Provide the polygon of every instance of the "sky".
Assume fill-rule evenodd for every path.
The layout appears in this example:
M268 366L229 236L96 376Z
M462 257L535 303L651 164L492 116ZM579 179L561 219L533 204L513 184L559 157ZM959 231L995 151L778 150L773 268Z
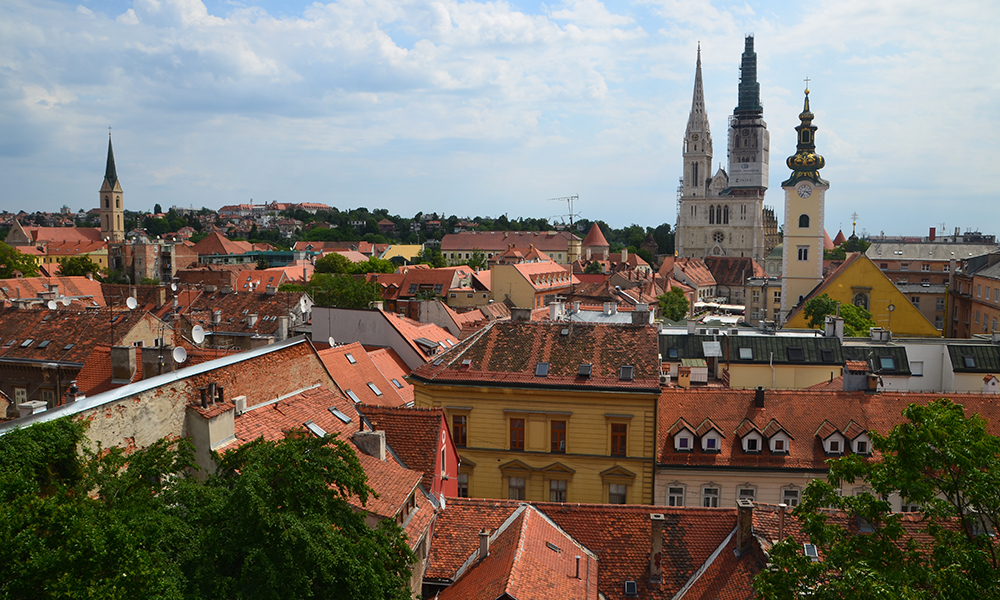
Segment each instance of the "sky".
M795 151L795 131L808 76L818 152L826 158L826 230L850 232L853 212L858 214L858 234L926 235L929 227L997 233L996 186L1000 168L1000 74L995 23L1000 22L1000 3L993 0L839 0L835 2L736 2L697 0L557 1L341 0L327 3L286 0L3 0L0 4L0 210L96 209L105 166L109 125L126 208L149 211L154 205L213 208L247 202L322 202L341 209L382 207L408 218L419 211L464 215L566 219L568 204L551 198L579 195L572 209L581 217L621 226L674 224L683 135L690 109L697 47L701 43L707 109L713 131L715 163L726 164L726 120L735 107L744 34L755 35L761 98L770 135L770 186L765 199L782 221L786 158Z

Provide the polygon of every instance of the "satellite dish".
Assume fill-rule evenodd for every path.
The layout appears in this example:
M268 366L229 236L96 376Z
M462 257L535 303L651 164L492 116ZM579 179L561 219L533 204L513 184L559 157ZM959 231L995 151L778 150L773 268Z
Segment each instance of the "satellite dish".
M138 304L137 305L137 300L133 297L129 297L126 301L126 306L131 310L133 310L137 308Z
M335 345L335 341L333 337L332 336L328 338L328 342L331 347L332 347Z
M51 310L55 310L57 308L57 304L55 300L49 300L47 303L47 307Z
M172 353L172 357L175 363L179 364L184 362L187 358L187 354L186 350L182 347L176 347Z
M171 283L171 290L176 292L178 288L176 283Z
M192 337L193 341L197 344L201 344L205 339L205 331L203 327L199 325L197 325L192 328Z
M63 305L67 307L71 304L71 300L69 298L65 297L61 299L61 301Z

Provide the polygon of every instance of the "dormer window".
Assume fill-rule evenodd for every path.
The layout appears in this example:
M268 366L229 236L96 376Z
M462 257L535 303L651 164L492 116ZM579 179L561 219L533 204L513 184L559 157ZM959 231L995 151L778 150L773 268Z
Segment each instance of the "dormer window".
M675 435L674 439L675 443L675 450L685 452L692 451L692 444L693 436L688 431L683 431Z
M762 446L762 438L756 432L752 432L743 437L742 442L744 453L760 453Z
M719 452L721 447L721 440L719 436L716 432L713 431L702 436L702 449L707 452Z
M872 450L870 438L867 434L861 434L853 440L853 453L860 455L870 455Z
M775 454L787 454L789 451L789 439L785 436L780 434L771 439L770 447L770 451Z
M895 371L896 367L894 357L890 356L879 356L879 364L882 371Z
M678 349L676 348L669 348L668 351L668 357L672 359L677 359L678 357Z
M838 439L832 439L827 441L827 449L828 453L833 454L838 454L842 453L842 442Z

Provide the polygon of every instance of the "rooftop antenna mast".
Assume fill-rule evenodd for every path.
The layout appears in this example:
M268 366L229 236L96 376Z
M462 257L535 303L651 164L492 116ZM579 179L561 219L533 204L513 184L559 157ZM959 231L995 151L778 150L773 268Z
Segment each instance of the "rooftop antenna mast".
M568 216L570 220L570 227L572 230L573 224L573 218L581 216L577 213L574 213L573 206L574 201L579 201L579 196L576 194L564 197L549 198L548 201L566 201L568 205L568 214L564 216Z

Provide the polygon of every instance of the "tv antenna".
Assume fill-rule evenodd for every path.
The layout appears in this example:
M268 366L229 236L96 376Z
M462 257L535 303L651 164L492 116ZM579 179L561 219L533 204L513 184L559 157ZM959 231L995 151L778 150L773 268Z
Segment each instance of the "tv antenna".
M563 201L567 202L568 208L568 213L564 215L556 215L559 216L568 216L570 228L572 229L574 216L575 217L581 216L577 213L574 213L573 206L574 201L579 201L579 196L576 194L564 197L549 198L548 201Z

